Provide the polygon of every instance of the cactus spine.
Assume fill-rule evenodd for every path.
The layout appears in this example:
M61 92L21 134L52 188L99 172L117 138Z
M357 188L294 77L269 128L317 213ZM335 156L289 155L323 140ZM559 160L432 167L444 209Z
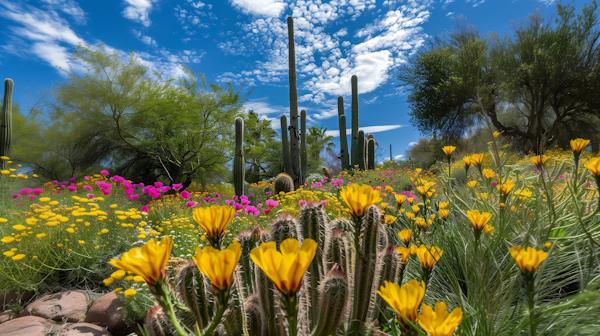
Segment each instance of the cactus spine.
M274 184L274 190L276 195L280 193L281 192L287 193L294 190L293 180L292 179L288 174L284 173L280 173L275 179Z
M357 76L353 75L351 78L351 82L352 98L351 102L352 124L352 138L351 159L352 167L355 167L359 162L359 158L362 152L358 150L359 141L359 134L358 136L359 128L358 93L357 80Z
M300 147L301 153L301 164L302 182L304 182L306 178L308 170L307 146L306 141L306 111L302 109L301 114L301 143Z
M245 305L245 310L247 314L247 321L246 330L248 331L248 335L263 335L262 313L259 298L257 294L253 294L247 298Z
M340 152L342 169L345 170L350 169L349 155L348 148L348 144L346 130L346 118L344 112L343 97L339 95L338 100L338 112L339 122L340 142L340 146L341 148Z
M2 112L0 120L0 156L10 156L12 131L12 95L13 91L14 83L12 79L6 78L4 84L5 84L4 97L2 108ZM0 168L4 168L5 162L4 160L0 160Z
M400 267L400 254L395 248L393 244L388 244L380 256L380 262L382 266L380 280L378 286L379 287L384 285L384 281L388 281L394 283L398 282L398 276ZM374 311L374 320L378 319L381 324L392 317L392 315L386 312L387 305L381 296L377 296L376 304L376 308Z
M293 19L291 16L287 18L289 46L289 65L290 105L290 125L289 129L291 150L291 160L293 172L294 185L297 189L302 183L302 176L300 162L300 156L298 124L298 113L296 79L295 56L295 51L293 27Z
M280 117L281 125L282 147L284 166L284 170L293 180L294 174L292 166L292 161L290 152L290 148L288 140L288 136L286 131L287 129L287 118L284 114Z
M366 142L364 134L364 131L360 130L358 133L357 146L357 163L359 166L358 168L361 170L365 170L365 165L364 154L366 149L365 146Z
M206 288L207 285L204 277L195 264L190 260L180 271L177 278L176 283L177 290L179 293L181 301L188 307L195 320L196 323L200 329L204 329L210 324L213 308L213 302L208 298Z
M174 336L175 334L166 318L165 318L163 310L161 306L157 306L150 309L144 322L144 326L146 330L150 336Z
M287 213L284 213L279 215L273 220L271 228L271 240L276 242L277 249L279 249L281 242L289 238L294 238L298 239L298 224L295 218Z
M369 138L368 141L368 169L373 170L371 169L375 169L375 139L373 138Z
M278 324L277 320L280 318L277 310L278 308L275 287L271 281L259 267L255 267L255 272L260 306L262 309L262 324L264 327L264 334L271 336L279 335L278 330Z
M243 146L244 120L238 116L235 120L235 125L236 141L235 148L233 173L234 177L234 186L236 195L240 196L244 194L245 166Z
M248 230L244 230L239 233L237 239L241 246L241 255L240 260L241 270L243 275L242 278L244 287L246 290L246 295L250 295L251 293L255 292L255 287L253 274L254 274L253 268L254 264L251 262L250 255L251 250L255 247L255 242L253 242L252 232Z
M240 336L244 334L244 329L247 324L246 320L247 316L244 309L245 307L244 289L242 287L242 281L240 275L241 266L237 264L237 268L234 274L234 282L231 291L231 296L230 300L231 302L222 320L222 322L227 332L227 335Z

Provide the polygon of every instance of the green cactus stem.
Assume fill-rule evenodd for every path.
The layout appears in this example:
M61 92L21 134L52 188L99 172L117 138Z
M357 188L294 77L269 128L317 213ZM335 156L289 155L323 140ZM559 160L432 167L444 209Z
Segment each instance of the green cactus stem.
M275 287L272 282L260 268L256 266L255 270L256 282L257 283L259 300L262 311L262 323L265 328L267 335L279 335L278 328L278 321L280 317L278 313L278 306Z
M282 243L285 239L292 238L298 239L299 236L298 231L298 222L294 217L287 213L284 213L277 216L273 221L271 227L271 239L276 242L276 246L279 251L281 241Z
M364 131L360 130L358 133L357 146L358 146L357 151L358 152L357 157L357 163L359 166L358 168L361 170L365 170L365 159L364 161L366 147L365 149L365 145L366 143L365 138Z
M400 263L400 254L395 248L393 244L388 244L380 255L380 262L382 266L380 279L377 288L379 288L384 285L384 281L388 281L395 284L398 280L398 276ZM388 305L381 296L377 296L373 319L378 320L380 324L385 322L392 318L393 315L387 309Z
M287 129L287 118L284 114L280 118L281 125L282 147L284 169L287 174L294 179L294 174L292 166L292 161L290 151L290 146L288 140L288 136L286 131Z
M150 336L173 336L177 334L170 326L164 314L162 307L156 306L149 310L144 322L144 327Z
M368 141L368 169L370 170L374 170L375 168L375 139L373 138L369 138Z
M238 116L235 120L235 135L236 139L233 170L234 186L236 195L240 196L244 194L245 170L245 166L243 146L244 120Z
M13 80L8 78L4 80L5 87L4 94L4 98L2 108L2 112L0 116L0 156L10 157L11 144L12 140L12 96L14 85ZM4 170L5 160L0 160L0 168Z
M348 144L346 130L346 118L344 112L343 97L339 95L337 104L338 104L339 131L340 133L340 146L341 148L340 153L342 168L344 170L350 169L349 155L348 148Z
M210 324L214 305L213 301L207 295L207 283L204 276L192 261L189 261L180 271L176 280L176 287L181 301L188 307L196 322L199 328L203 330Z
M241 254L240 261L243 284L243 286L245 289L245 295L249 295L255 292L254 275L254 269L253 271L254 264L251 260L250 255L251 250L256 246L255 242L260 238L260 236L253 242L253 231L245 230L238 233L237 240L241 247ZM259 226L256 227L260 228Z
M306 111L302 109L301 114L301 143L300 147L301 151L301 165L302 179L301 183L304 183L307 175L308 169L308 159L307 152L306 135L307 137L306 130Z
M347 307L346 303L349 295L349 288L345 273L342 267L338 263L334 265L325 278L320 288L320 295L319 299L320 305L319 316L319 321L315 329L312 334L314 336L336 336L341 323L345 316L345 312Z
M296 83L295 52L293 25L293 19L291 16L287 18L289 46L289 65L290 105L290 125L289 129L290 139L290 150L293 175L289 174L294 178L294 185L296 189L302 184L301 159L299 144L298 112L298 101ZM284 130L282 127L282 133Z
M353 169L359 163L359 159L360 153L357 146L358 145L359 119L358 96L357 76L354 74L351 78L351 84L352 98L351 103L352 125L352 137L351 160Z
M277 195L281 192L287 193L293 191L294 189L293 181L291 177L286 173L281 173L275 178L274 185L274 190L276 195Z
M245 308L244 301L245 303L244 291L239 271L241 267L239 264L237 268L238 271L234 272L234 283L231 289L230 300L230 304L227 309L222 320L224 326L228 335L235 336L240 336L244 334L244 326L247 325Z
M263 335L262 313L258 294L253 294L247 298L245 305L245 310L247 314L247 322L246 329L249 335Z

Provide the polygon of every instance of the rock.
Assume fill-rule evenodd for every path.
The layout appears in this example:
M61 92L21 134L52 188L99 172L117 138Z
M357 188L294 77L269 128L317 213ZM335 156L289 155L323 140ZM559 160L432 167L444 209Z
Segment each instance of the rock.
M88 311L84 322L99 324L98 325L107 327L109 331L113 332L117 330L125 328L127 326L124 320L123 314L120 308L121 306L118 296L115 293L111 292L101 297L94 302Z
M14 291L10 291L0 294L0 312L10 308L11 305L16 304L20 302L25 302L32 298L35 292L29 291L19 291L21 292Z
M65 326L60 332L59 335L62 336L112 336L109 331L99 326L93 324L87 323L76 323Z
M58 321L65 319L69 322L78 322L84 317L87 311L88 300L88 296L85 291L77 290L67 291L54 294L45 295L40 298L29 305L21 312L21 316L28 316L30 315L37 316Z
M18 314L11 310L7 310L1 313L0 314L0 324L4 323L18 316Z
M33 316L22 317L13 319L0 325L0 335L5 336L45 336L47 330L51 325L44 318Z

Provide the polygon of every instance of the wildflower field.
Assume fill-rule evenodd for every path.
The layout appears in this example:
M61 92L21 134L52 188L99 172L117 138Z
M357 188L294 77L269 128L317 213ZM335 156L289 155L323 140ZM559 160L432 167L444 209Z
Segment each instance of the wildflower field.
M97 292L115 291L123 300L128 323L143 323L152 335L160 325L176 335L244 334L299 335L371 334L377 330L394 335L593 335L600 329L599 254L600 241L599 196L600 160L582 149L588 144L582 139L572 141L572 150L526 158L500 152L495 141L487 152L454 159L451 145L444 148L448 161L436 164L437 174L408 167L384 167L363 171L349 171L305 185L289 193L274 194L272 183L256 183L239 198L230 185L211 185L200 191L195 185L183 191L181 185L140 185L104 171L80 180L46 182L20 172L7 156L0 177L0 249L0 292L19 291L53 292L63 288L84 288Z

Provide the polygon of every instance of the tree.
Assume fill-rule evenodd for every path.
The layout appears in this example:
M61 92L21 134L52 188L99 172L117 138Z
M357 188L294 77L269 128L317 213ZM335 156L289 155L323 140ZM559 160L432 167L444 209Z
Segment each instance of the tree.
M282 155L281 141L278 137L278 133L271 126L271 121L261 118L252 110L242 116L244 120L244 157L246 162L249 166L246 173L246 181L250 183L255 183L265 178L274 177L282 171L281 159Z
M332 136L327 136L326 133L327 129L322 127L312 126L308 129L307 138L306 136L308 162L309 172L313 172L320 171L324 162L321 158L321 152L324 150L332 150L336 147Z
M575 15L574 6L557 4L557 18L554 23L546 22L537 11L530 15L525 22L514 24L515 37L500 39L494 32L482 39L476 28L464 24L461 18L453 31L437 38L424 50L418 53L401 70L398 77L402 85L408 88L411 120L423 134L431 134L435 129L445 138L459 138L470 128L484 120L512 141L518 151L532 150L538 153L561 138L561 132L567 132L571 138L581 136L576 130L581 127L594 128L594 133L598 133L600 102L600 70L598 63L600 53L597 5L595 1L584 7L579 15Z
M172 79L164 80L158 72L151 73L132 53L126 63L116 54L107 54L102 46L94 49L77 46L72 56L86 63L87 72L79 77L72 70L68 81L54 88L55 104L52 116L54 120L68 121L96 130L94 138L112 144L111 152L101 157L128 178L150 182L161 178L171 183L184 183L184 187L190 184L193 176L200 180L221 175L226 171L225 164L231 157L234 117L238 114L246 96L241 96L241 88L235 91L229 82L224 89L221 85L208 84L202 74L196 74L184 67L185 77L176 82Z

